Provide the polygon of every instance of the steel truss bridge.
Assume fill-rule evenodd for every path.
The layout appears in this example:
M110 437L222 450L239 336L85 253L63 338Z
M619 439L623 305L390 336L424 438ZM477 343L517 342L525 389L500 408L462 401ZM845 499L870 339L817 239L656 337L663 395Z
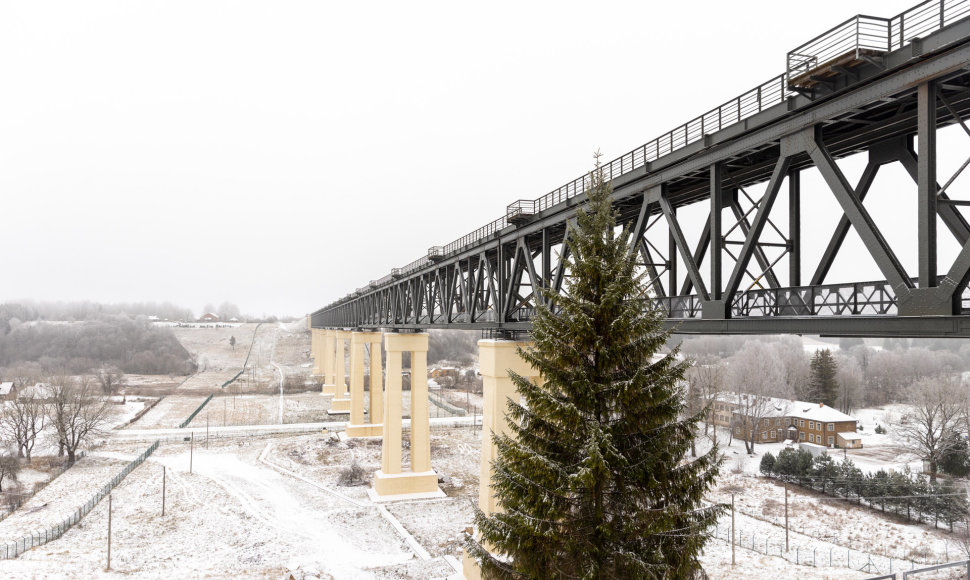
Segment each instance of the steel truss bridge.
M802 333L853 336L970 336L970 225L959 210L970 202L950 197L948 188L970 163L968 158L954 175L937 175L937 130L957 123L970 139L970 0L929 0L891 18L858 15L788 52L786 72L602 166L614 189L613 200L619 223L633 231L640 267L649 281L646 299L666 310L669 322L685 333ZM409 329L444 328L485 329L501 333L527 332L543 286L562 293L569 274L562 264L568 250L564 242L591 176L584 175L536 199L514 201L502 217L444 246L431 247L427 254L310 315L312 328ZM918 271L908 273L863 203L881 167L899 163L913 180L894 187L911 189L918 219L911 238L918 243ZM827 285L826 278L850 228L856 231L884 279ZM827 189L810 195L833 195L843 213L833 232L803 221L802 171L818 170ZM708 215L696 240L686 239L678 211L698 203ZM937 217L961 248L953 264L937 263ZM805 264L801 250L804 230L830 239L817 264ZM858 182L852 184L835 161L857 153L867 153L868 162ZM787 210L773 211L778 195L787 196Z

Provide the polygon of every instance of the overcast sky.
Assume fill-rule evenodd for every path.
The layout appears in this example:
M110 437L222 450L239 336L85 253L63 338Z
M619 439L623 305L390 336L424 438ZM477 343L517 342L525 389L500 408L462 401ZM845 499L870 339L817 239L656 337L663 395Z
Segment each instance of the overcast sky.
M800 5L764 0L744 2L214 2L5 2L0 5L0 187L4 199L0 236L5 256L0 299L128 301L172 301L199 311L206 302L235 301L245 313L304 314L500 216L510 201L536 198L589 170L597 147L611 159L784 71L786 52L857 12L889 17L916 3L912 0L821 1Z

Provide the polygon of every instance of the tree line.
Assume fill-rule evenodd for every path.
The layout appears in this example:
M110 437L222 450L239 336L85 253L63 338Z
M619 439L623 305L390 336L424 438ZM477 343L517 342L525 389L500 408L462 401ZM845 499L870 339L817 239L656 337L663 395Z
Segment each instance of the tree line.
M0 368L28 365L34 367L34 373L49 374L59 372L82 374L108 366L114 366L126 373L145 374L190 374L196 370L196 361L177 339L171 329L156 327L143 318L135 319L120 315L113 315L90 321L67 324L37 323L17 325L6 334L0 336Z
M698 337L683 337L682 350L701 364L721 365L724 370L722 376L725 390L739 390L754 373L764 373L765 396L825 403L846 413L856 408L881 406L889 403L906 402L915 385L928 377L957 374L970 369L970 341L955 339L884 339L881 344L864 343L862 339L844 338L833 344L831 349L819 349L816 354L806 353L800 337L786 336L753 338L745 337L702 336ZM813 358L826 351L824 365L829 378L823 385L814 381L818 375L813 376Z
M826 453L816 457L806 450L791 448L785 448L775 457L769 452L763 454L759 469L766 476L812 489L826 495L865 503L884 512L888 510L907 519L937 525L942 522L952 531L956 522L966 522L970 514L970 508L965 491L948 479L929 481L905 468L901 471L881 470L866 475L848 459L836 461Z

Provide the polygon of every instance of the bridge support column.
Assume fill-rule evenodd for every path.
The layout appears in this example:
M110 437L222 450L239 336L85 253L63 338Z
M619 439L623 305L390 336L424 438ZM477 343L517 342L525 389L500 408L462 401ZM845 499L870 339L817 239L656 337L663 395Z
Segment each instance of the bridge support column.
M319 377L323 375L323 335L324 331L321 329L311 329L311 349L310 353L313 360L312 375L315 377Z
M336 344L334 365L335 369L335 396L331 403L330 414L338 414L349 413L350 409L350 396L347 391L346 372L346 352L347 342L351 337L352 333L346 331L339 330L335 331Z
M376 472L371 497L376 500L409 497L431 498L445 496L437 484L438 475L431 469L427 382L427 363L428 333L402 334L389 333L385 335L385 348L387 352L387 372L383 422L382 467ZM410 440L410 471L402 472L402 452L401 448L402 426L402 361L404 352L411 352L411 372L410 411L411 417Z
M346 428L345 432L348 437L366 437L381 436L383 429L381 422L383 413L374 413L375 399L381 404L383 385L381 359L381 348L382 334L378 332L353 332L351 340L350 409L350 420ZM364 363L365 345L369 345L370 353L370 423L364 423Z
M486 515L501 511L491 486L491 465L497 456L497 448L491 441L492 434L504 434L508 432L508 427L505 421L506 400L511 399L518 400L519 395L508 373L511 371L535 381L541 380L534 369L515 352L517 347L526 347L530 343L502 340L479 340L480 368L483 380L483 436L480 462L479 507ZM468 580L478 580L481 576L477 562L466 553L463 559L463 575Z
M336 331L331 329L323 330L321 351L322 353L322 368L324 379L321 394L333 396L336 392L334 373L334 364L335 356L334 352L335 344L335 335Z

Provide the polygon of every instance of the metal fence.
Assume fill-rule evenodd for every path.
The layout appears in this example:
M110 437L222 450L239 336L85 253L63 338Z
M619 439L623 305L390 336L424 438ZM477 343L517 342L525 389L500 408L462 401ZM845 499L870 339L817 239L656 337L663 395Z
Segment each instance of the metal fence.
M781 558L797 565L851 569L877 574L889 573L883 578L893 578L896 572L917 571L915 561L874 554L866 552L831 546L818 546L810 543L793 541L789 543L789 550L785 551L784 530L779 528L772 534L761 533L736 528L735 545L741 549ZM712 536L717 539L731 543L731 532L730 525L718 525L713 529Z
M892 573L867 579L868 580L906 580L911 579L916 580L919 575L924 575L933 572L943 572L943 575L937 574L933 574L932 578L936 580L947 579L957 579L970 578L970 560L966 560L917 569L913 569L899 573ZM929 580L927 576L922 577Z
M156 441L99 490L86 502L77 508L60 522L35 532L16 541L0 545L0 558L6 559L13 558L28 550L58 538L76 524L96 506L100 500L107 496L122 480L150 456L160 445L160 441Z

